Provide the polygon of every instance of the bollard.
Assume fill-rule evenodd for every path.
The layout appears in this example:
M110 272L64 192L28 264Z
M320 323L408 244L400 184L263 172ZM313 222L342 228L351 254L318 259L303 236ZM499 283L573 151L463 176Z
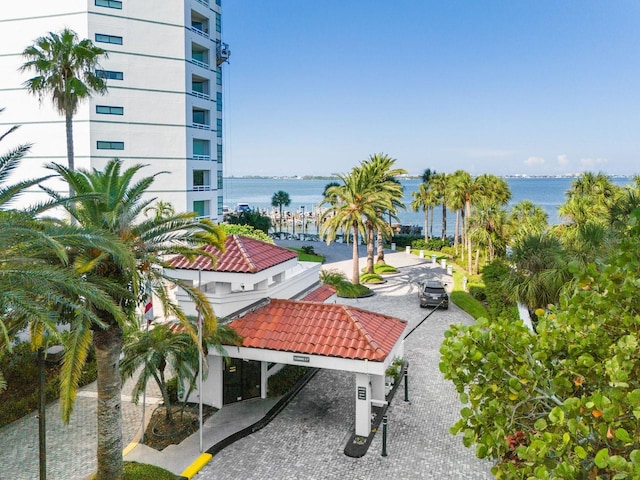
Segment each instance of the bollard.
M383 417L382 422L383 431L382 432L382 451L381 456L386 457L387 455L387 444L386 446L387 440L387 416L386 413Z
M425 254L424 250L420 250L419 253L419 258L424 258Z
M409 402L408 385L408 368L409 367L405 368L404 377L404 400L405 402Z

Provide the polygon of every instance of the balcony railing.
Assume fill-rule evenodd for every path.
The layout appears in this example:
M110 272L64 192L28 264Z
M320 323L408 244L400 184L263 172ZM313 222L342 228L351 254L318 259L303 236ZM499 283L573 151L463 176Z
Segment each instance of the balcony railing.
M200 185L198 186L194 185L193 187L193 191L209 191L211 190L211 186L209 185Z
M196 215L195 220L210 219L210 216L208 215L203 215L201 216L197 216Z
M209 64L202 61L197 60L193 58L192 57L191 62L193 64L201 67L207 69L209 69Z
M210 3L209 4L209 0L195 0L199 3L208 7Z
M207 94L193 90L192 90L191 94L194 96L207 100L210 100L211 98L209 94Z
M211 129L210 125L193 122L192 127L201 130L209 130Z
M209 155L198 155L194 154L192 157L193 160L202 161L209 161L211 160L211 156Z
M195 33L208 39L210 37L208 32L204 31L193 26L191 26L191 30Z

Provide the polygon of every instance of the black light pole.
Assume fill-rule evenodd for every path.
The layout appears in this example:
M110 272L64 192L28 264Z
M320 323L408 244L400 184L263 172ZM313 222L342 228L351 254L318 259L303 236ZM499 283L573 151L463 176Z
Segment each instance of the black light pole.
M302 236L304 241L305 231L305 230L306 224L305 226L306 221L305 216L305 206L303 205L301 206L302 216Z
M46 404L45 393L45 364L44 366L45 356L44 347L41 346L37 351L37 362L39 373L39 406L38 415L39 437L39 476L40 480L46 480L46 434L45 411Z

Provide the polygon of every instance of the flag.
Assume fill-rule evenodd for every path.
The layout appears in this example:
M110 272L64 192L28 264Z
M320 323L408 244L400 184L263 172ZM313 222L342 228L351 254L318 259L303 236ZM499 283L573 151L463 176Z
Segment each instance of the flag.
M149 291L147 301L146 300L144 311L144 318L146 319L147 323L148 324L149 324L154 320L154 316L152 298L152 293L150 289Z

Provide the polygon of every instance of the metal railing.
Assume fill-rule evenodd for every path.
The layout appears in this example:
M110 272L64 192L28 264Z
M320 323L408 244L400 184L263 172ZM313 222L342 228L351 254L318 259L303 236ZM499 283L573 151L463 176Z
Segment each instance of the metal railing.
M192 125L192 127L200 130L210 130L211 128L211 126L206 124L202 124L194 122Z
M198 155L194 154L192 157L193 160L200 161L211 161L211 156L209 155Z
M209 185L195 186L194 184L193 189L193 191L209 191L211 190L211 186Z
M207 94L193 90L192 90L191 94L194 96L207 100L211 100L211 98L209 94Z

